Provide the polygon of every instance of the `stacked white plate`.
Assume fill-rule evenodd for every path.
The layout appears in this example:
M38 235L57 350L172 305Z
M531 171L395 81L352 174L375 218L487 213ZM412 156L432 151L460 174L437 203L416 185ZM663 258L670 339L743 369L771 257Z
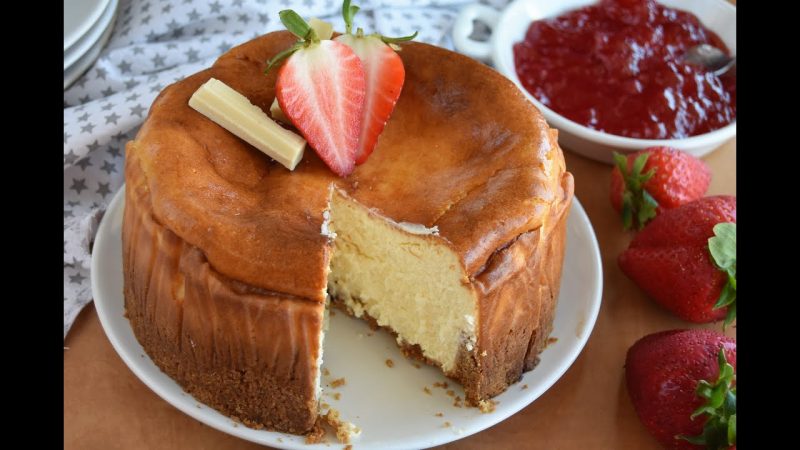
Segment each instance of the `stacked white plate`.
M115 22L119 0L64 0L64 86L65 90L85 72L94 62L109 39Z

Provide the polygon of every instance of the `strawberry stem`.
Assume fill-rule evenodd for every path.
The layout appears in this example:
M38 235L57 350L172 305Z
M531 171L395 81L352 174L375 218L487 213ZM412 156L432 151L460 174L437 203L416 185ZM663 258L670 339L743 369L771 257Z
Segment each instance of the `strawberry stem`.
M351 5L350 0L344 0L342 9L342 13L346 28L345 33L347 34L351 34L353 19L356 13L361 9L355 5Z
M658 203L644 188L644 184L655 174L655 167L644 174L642 172L649 157L649 153L642 153L636 157L631 168L629 170L627 157L615 151L613 155L615 163L620 171L625 185L622 196L622 207L623 225L625 230L631 229L635 225L637 229L641 229L651 219L655 217Z
M297 42L287 49L280 52L267 61L267 67L264 74L269 73L272 68L290 56L296 51L313 43L319 42L320 40L315 31L305 20L292 10L283 10L279 12L279 16L286 29L299 38Z
M721 347L718 355L719 375L717 380L713 385L705 380L699 380L696 395L708 401L692 413L691 419L704 415L708 415L702 433L697 436L676 436L677 439L682 439L696 445L702 445L711 450L721 450L726 449L736 444L736 387L732 386L735 379L735 374L733 366L727 362L724 351L724 347Z
M353 18L360 8L355 5L351 5L351 0L344 0L342 9L342 13L346 28L345 34L352 34ZM410 41L417 37L419 31L415 31L412 35L397 37L388 37L376 33L375 35L381 39L385 44L392 44ZM356 33L356 37L363 37L364 33L362 28L357 28Z

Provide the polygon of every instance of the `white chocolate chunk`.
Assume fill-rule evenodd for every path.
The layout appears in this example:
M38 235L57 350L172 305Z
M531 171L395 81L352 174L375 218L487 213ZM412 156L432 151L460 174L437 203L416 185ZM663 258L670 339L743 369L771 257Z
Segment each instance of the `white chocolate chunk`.
M333 27L331 23L315 18L311 18L308 23L314 30L320 40L327 40L331 39L333 32Z
M275 98L270 108L270 113L271 117L275 120L280 121L288 125L292 125L290 120L283 112L278 102L277 98Z
M244 96L217 79L211 78L194 93L188 102L191 107L232 133L255 147L292 171L302 158L306 144L305 139L295 133L285 129L272 120L258 107L254 105Z

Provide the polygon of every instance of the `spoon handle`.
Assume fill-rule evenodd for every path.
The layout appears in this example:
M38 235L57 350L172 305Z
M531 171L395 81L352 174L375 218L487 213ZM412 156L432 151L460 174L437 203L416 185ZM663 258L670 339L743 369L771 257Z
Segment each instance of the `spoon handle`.
M727 74L735 76L736 72L736 57L733 57L730 61L723 66L713 72L715 75L720 76Z

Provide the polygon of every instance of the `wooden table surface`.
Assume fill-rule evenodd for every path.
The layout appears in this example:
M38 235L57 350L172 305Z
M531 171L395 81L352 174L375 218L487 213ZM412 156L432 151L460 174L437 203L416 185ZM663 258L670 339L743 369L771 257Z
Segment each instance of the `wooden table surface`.
M451 449L506 448L647 450L660 448L641 426L629 401L624 382L623 365L626 351L638 338L653 332L676 328L695 327L672 316L649 300L619 269L616 263L617 256L627 245L632 236L621 230L620 220L611 208L607 197L611 167L565 151L568 169L575 175L576 194L588 213L597 234L603 261L604 289L599 317L587 345L573 365L555 385L529 406L506 420L484 431L442 447ZM182 413L164 401L143 384L127 367L112 348L101 327L94 307L90 305L79 316L65 341L64 362L64 436L66 449L248 449L264 448L212 429ZM736 194L736 144L733 140L705 158L713 173L709 194ZM727 334L735 336L735 329L730 327ZM705 327L720 329L720 324Z

